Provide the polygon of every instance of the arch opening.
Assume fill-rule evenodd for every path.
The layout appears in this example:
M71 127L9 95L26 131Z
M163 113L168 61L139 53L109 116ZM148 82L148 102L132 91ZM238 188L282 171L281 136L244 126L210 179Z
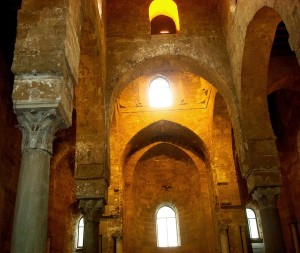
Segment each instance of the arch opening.
M149 7L149 19L151 23L151 34L155 34L174 33L180 31L180 25L177 5L176 4L173 0L153 0Z

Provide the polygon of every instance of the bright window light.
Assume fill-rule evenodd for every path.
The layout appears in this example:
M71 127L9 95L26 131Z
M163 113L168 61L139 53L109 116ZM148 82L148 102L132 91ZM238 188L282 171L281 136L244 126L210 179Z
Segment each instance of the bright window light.
M176 215L173 209L169 207L165 206L162 206L157 213L157 241L158 247L175 247L179 246L178 233L176 217Z
M177 32L178 31L180 31L180 25L178 11L176 3L172 0L153 0L149 7L149 19L151 23L152 19L160 15L164 15L170 17L175 23Z
M167 107L171 106L172 102L172 95L170 87L170 85L166 79L159 77L158 77L151 82L149 89L149 98L150 106L156 108L160 108Z
M83 243L84 227L84 220L82 217L79 221L78 226L78 235L77 244L77 248L81 248L83 247Z
M247 208L246 211L248 221L250 236L251 239L258 239L259 237L257 222L255 213L254 212L252 209Z

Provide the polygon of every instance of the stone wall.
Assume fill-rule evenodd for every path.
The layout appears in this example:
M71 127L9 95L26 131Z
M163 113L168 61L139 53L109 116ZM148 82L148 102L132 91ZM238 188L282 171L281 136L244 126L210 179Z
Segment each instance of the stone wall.
M209 224L205 224L206 233L210 233L209 243L213 244L212 252L220 247L218 233L220 224L226 224L230 226L230 230L232 252L240 252L241 248L240 233L239 226L245 224L245 216L241 203L232 150L232 132L229 115L224 99L218 94L216 102L215 97L216 90L204 79L187 72L180 72L164 71L163 75L170 83L173 96L173 105L169 108L157 110L150 107L148 99L149 83L153 79L153 75L144 75L131 82L122 92L117 100L112 121L110 137L111 161L111 186L109 190L109 200L105 215L112 218L115 222L106 222L106 226L102 231L107 245L106 252L111 252L113 248L112 236L117 233L123 233L126 252L137 252L146 251L152 252L156 249L155 222L155 211L159 204L166 200L159 184L164 184L160 181L169 178L165 184L170 185L178 181L178 186L168 192L171 203L187 203L186 207L182 207L187 215L182 222L183 233L187 236L178 252L187 252L196 251L208 246L192 240L195 235L203 236L201 215L205 215L211 219ZM197 151L198 157L194 162L193 169L187 168L182 174L183 178L179 179L173 167L184 169L187 164L176 161L175 157L181 157L177 155L171 156L164 153L175 148L181 150L174 153L188 154L195 159L193 152ZM199 220L199 224L194 229L192 224L190 230L186 230L184 223L189 223L189 215ZM203 212L195 212L192 206L188 206L191 197L195 203ZM187 184L195 175L200 180L193 186ZM184 189L190 194L183 194L178 189ZM184 131L191 131L196 136L188 137L190 133ZM144 159L140 157L146 157L153 152L153 156ZM175 195L182 196L177 201ZM152 150L159 150L162 155ZM190 241L186 239L191 236ZM187 172L189 176L185 178ZM200 201L205 198L205 202Z
M54 146L54 155L51 162L50 180L49 201L48 233L48 240L50 240L50 253L73 252L77 242L76 232L77 228L77 223L80 216L75 195L75 180L74 176L75 164L75 125L73 125L70 129L64 130L58 133ZM73 117L74 124L76 122Z
M0 243L1 251L5 253L10 252L10 244L13 220L14 209L20 164L21 152L21 132L15 126L18 124L12 108L12 103L11 98L13 83L13 75L10 69L12 64L16 25L17 9L6 8L1 7L0 14L0 80L0 115L1 119L0 130L0 194Z
M206 168L199 158L195 163L191 157L182 150L172 145L163 143L154 146L147 151L137 162L132 180L126 180L124 191L124 211L123 220L125 248L126 252L164 252L169 251L162 248L157 248L156 225L156 213L159 207L165 204L170 205L177 211L178 225L181 247L173 249L172 252L215 252L215 237L212 229L213 225L211 202L211 196ZM126 170L132 170L126 166L123 170L126 176ZM200 238L204 239L199 241Z

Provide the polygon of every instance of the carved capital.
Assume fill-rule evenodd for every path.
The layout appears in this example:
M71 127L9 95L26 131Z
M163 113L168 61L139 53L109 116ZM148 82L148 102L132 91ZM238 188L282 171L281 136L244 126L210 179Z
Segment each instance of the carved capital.
M280 193L280 188L278 187L269 187L265 188L258 188L254 191L252 195L253 199L257 201L259 203L260 209L271 208L276 208L276 203Z
M222 223L220 223L219 226L219 232L222 236L223 233L223 235L226 234L227 236L228 230L228 224Z
M79 203L79 208L83 214L85 219L89 221L94 221L99 222L102 215L104 211L104 200L102 199L81 199Z
M49 109L51 110L41 111L32 110L30 111L25 111L19 114L17 117L19 123L19 127L22 132L22 152L26 151L30 149L38 149L43 150L51 154L52 154L53 141L56 133L60 128L62 126L63 122L57 114L56 109Z

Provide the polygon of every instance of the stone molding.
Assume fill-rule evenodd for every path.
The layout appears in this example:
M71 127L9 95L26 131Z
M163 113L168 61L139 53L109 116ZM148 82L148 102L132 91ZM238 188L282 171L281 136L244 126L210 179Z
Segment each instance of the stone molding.
M251 193L255 191L255 189L260 188L278 187L282 185L282 180L280 171L279 167L273 166L275 167L262 167L250 170L246 178L247 182L247 185L249 193Z
M79 208L83 214L85 219L88 221L90 221L99 222L102 215L104 211L104 208L105 204L103 199L81 199L79 203Z
M18 127L22 130L22 148L21 146L22 153L31 149L37 149L45 151L52 155L53 141L55 137L55 133L60 129L63 124L63 120L58 116L55 109L52 109L43 111L44 110L36 111L38 110L25 111L21 113L16 117L19 123Z
M271 208L276 208L276 206L277 200L280 194L280 188L278 187L268 187L266 188L258 188L254 191L252 195L253 199L257 201L259 204L260 209Z

